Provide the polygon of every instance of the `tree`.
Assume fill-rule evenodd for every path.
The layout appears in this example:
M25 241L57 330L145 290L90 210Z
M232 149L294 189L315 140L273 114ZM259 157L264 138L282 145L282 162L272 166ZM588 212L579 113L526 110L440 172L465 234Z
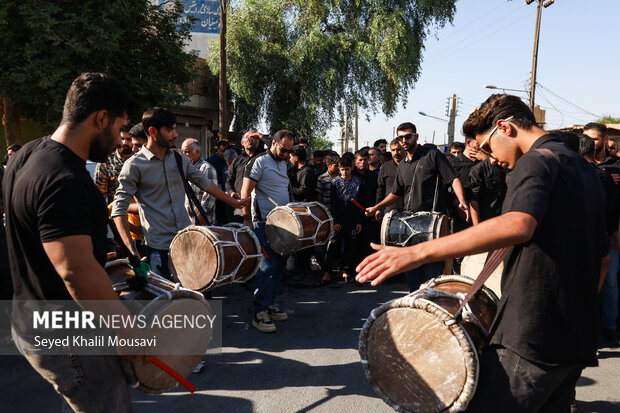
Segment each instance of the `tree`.
M600 119L596 120L597 123L610 124L620 124L620 117L613 117L610 115L602 115L604 116Z
M442 27L453 18L456 0L247 0L243 2L234 2L229 9L226 53L228 69L227 74L235 107L235 125L254 126L264 117L272 132L283 127L290 129L298 135L310 136L320 134L329 127L342 102L351 110L356 96L360 107L374 113L381 111L388 116L394 114L399 103L406 103L407 92L419 77L423 44L432 27ZM212 71L217 74L219 50L217 42L213 42L207 61Z
M19 116L31 118L50 130L60 121L65 94L74 78L84 71L99 71L114 75L131 91L140 109L157 104L175 106L188 99L187 87L197 74L194 54L185 52L183 48L189 37L190 22L178 23L182 7L180 3L170 1L157 6L148 0L121 1L71 0L48 2L32 0L3 0L0 4L0 49L2 53L0 60L0 97L3 103L7 144L19 143Z

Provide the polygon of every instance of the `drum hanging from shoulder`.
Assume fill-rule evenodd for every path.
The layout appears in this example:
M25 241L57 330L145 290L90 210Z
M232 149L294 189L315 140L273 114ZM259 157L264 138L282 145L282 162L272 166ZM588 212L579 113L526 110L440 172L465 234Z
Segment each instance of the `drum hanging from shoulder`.
M266 237L270 247L277 253L283 255L288 255L300 250L327 243L333 234L333 220L329 211L324 205L318 202L297 202L290 203L285 206L276 206L267 216L265 229Z
M173 272L183 287L197 291L206 291L219 286L235 282L245 282L254 276L260 267L261 259L260 244L254 233L247 226L237 223L230 223L223 227L209 226L190 226L180 231L173 239L170 246L170 257L173 268Z
M435 278L416 291L404 297L392 300L373 310L362 329L359 342L359 353L367 378L375 391L386 403L399 412L458 412L466 409L475 392L479 373L478 354L484 343L497 309L498 299L491 290L484 288L470 300L463 312L463 320L458 324L453 322L453 316L475 280L458 275Z
M140 309L137 315L143 316L146 321L146 325L151 325L151 320L156 317L160 319L177 314L192 315L213 314L207 302L201 294L181 287L160 276L150 273L146 286L137 289L130 281L134 274L127 259L112 261L106 264L105 268L120 299L124 301L131 300L139 304ZM168 336L162 336L158 333L158 343L162 342L173 343L179 354L185 349L194 354L184 354L158 355L157 357L184 377L188 377L197 364L202 360L211 340L211 335L200 329L184 329L184 335L179 337L178 333L172 333ZM147 394L160 394L170 390L177 386L178 382L153 364L134 363L122 358L121 360L125 374L133 387Z
M413 245L441 237L450 234L449 218L444 214L436 212L425 212L408 213L392 210L385 215L382 221L381 228L380 237L382 245L403 247Z

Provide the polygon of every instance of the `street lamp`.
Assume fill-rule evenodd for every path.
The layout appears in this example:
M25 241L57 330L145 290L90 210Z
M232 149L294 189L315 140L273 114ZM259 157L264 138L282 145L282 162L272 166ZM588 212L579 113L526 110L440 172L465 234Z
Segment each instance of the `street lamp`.
M424 112L421 111L417 113L421 114L420 115L436 119L444 122L449 123L449 121L448 120L437 117L430 115L429 115Z
M445 119L430 115L429 115L422 111L417 112L423 116L428 117L444 122L448 123L448 141L450 145L453 143L454 139L454 124L453 120L449 121Z
M485 88L490 89L499 90L497 89L504 91L504 92L508 90L508 91L512 91L525 93L529 95L529 91L523 90L513 89L509 88L499 87L492 85L486 85Z

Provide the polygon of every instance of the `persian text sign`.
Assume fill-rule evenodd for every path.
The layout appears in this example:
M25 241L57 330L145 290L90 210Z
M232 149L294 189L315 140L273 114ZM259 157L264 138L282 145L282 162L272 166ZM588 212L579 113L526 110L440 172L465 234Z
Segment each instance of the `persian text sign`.
M220 34L220 2L211 0L186 0L181 2L184 8L181 19L181 23L187 21L189 16L190 16L196 19L192 23L190 32L194 33L213 34ZM160 5L166 1L159 0Z

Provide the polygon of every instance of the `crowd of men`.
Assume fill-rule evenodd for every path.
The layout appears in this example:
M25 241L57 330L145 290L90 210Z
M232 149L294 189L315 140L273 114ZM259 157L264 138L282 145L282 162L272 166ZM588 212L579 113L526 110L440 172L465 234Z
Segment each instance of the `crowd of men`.
M289 318L275 303L289 259L272 250L265 234L265 220L270 211L289 202L322 202L332 214L334 234L327 244L295 253L296 272L310 275L311 262L318 273L314 285L319 288L335 281L376 283L403 273L412 292L444 271L445 261L465 256L506 246L515 246L506 262L500 307L482 362L481 384L471 411L491 411L498 405L538 410L546 406L565 406L574 400L574 387L583 367L595 364L599 332L611 343L617 344L618 292L618 235L620 160L610 152L610 141L604 124L586 124L583 134L549 134L539 127L529 109L515 96L493 95L464 123L465 144L454 144L446 155L432 145L421 145L415 124L408 122L397 125L395 138L388 143L384 138L351 154L315 150L309 158L308 141L282 129L269 136L251 131L244 133L239 150L224 141L216 143L216 153L204 160L197 139L178 140L175 114L162 107L148 108L135 126L128 119L133 100L116 79L105 74L85 73L76 79L68 92L61 125L52 135L27 144L10 159L3 185L9 254L15 299L117 300L103 266L112 248L106 234L110 216L120 235L120 240L135 257L145 257L152 271L172 280L168 253L175 234L190 225L220 225L240 221L253 230L264 249L260 269L252 281L254 314L251 324L261 332L276 332L275 322ZM450 216L453 235L407 248L379 247L381 219L393 209L408 213L435 211ZM87 383L63 398L75 411L89 411L108 403L102 411L129 411L129 392L117 379L123 375L117 359L102 356L84 363L83 368L106 372L96 383ZM72 361L29 355L30 326L13 323L14 342L37 371L57 387L72 372ZM493 381L492 369L502 369L510 374L510 383ZM87 158L98 162L93 182L83 167ZM107 400L87 398L105 381ZM522 380L549 384L532 391ZM515 365L520 362L529 378L518 375ZM138 361L143 356L125 356Z

